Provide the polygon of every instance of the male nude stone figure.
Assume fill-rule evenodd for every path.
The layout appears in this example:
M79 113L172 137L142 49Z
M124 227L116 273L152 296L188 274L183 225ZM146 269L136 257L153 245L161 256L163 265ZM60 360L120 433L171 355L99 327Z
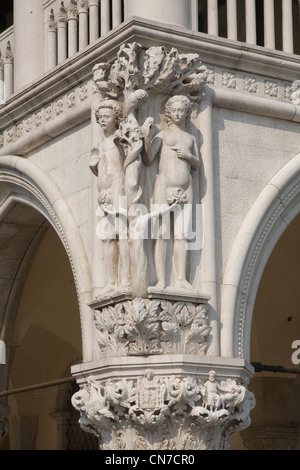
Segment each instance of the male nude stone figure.
M95 113L96 119L102 130L103 134L98 141L97 148L92 150L92 157L90 163L90 168L97 177L97 185L99 193L98 201L103 214L101 227L102 229L98 235L104 242L104 255L106 272L107 284L104 290L109 292L117 289L118 285L122 287L128 287L130 283L130 265L127 238L127 224L125 216L122 216L122 199L125 195L124 188L124 174L123 159L118 148L115 144L115 133L117 129L122 115L120 106L115 100L103 100L97 108ZM118 271L120 263L120 276L118 276Z
M155 157L159 158L158 174L154 185L153 204L180 204L184 209L185 226L189 227L193 200L192 171L200 167L200 157L195 137L187 131L187 121L190 115L192 103L188 98L182 95L176 95L169 99L165 107L165 112L168 128L160 131L150 143L149 138L145 137L145 146L147 157L147 165L151 164ZM186 247L187 238L181 217L175 218L174 235L174 248L173 252L175 272L175 280L174 285L179 288L194 290L186 278L187 260L188 253ZM166 272L166 266L167 240L160 234L155 247L155 261L157 281L156 287L161 288L167 287Z

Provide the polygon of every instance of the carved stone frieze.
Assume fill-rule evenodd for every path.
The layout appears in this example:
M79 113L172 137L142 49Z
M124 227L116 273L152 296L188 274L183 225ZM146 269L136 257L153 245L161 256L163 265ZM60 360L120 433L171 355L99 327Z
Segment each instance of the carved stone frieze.
M211 330L206 313L208 308L207 304L196 305L192 303L151 300L136 298L135 299L104 308L99 312L95 313L94 319L97 330L97 340L103 357L110 356L140 356L159 354L188 354L205 355L208 335Z
M210 371L207 380L196 376L156 376L150 368L144 375L133 379L109 380L101 383L90 377L83 388L72 397L73 406L80 412L80 425L85 431L93 433L100 438L103 450L154 450L165 449L200 450L227 449L229 436L238 430L242 430L249 425L249 412L254 406L254 397L245 386L230 378L223 380L217 380L215 371Z
M298 105L300 105L300 80L297 80L293 82L292 87L292 92L291 97L293 104Z
M73 89L66 94L40 108L36 113L27 115L23 120L17 121L17 124L5 130L3 134L0 134L0 140L2 137L2 146L0 143L0 148L17 141L27 134L30 134L43 125L48 123L64 115L69 111L75 108L83 102L89 97L89 87L88 82Z

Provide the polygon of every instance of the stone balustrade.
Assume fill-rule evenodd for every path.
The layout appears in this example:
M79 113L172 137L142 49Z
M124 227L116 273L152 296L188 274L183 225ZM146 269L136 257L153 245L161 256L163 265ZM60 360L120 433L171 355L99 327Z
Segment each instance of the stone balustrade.
M0 104L10 96L13 92L13 26L0 35Z
M216 0L198 0L199 18L199 24L197 29L201 32L207 33L214 36L221 36L233 40L239 40L250 44L259 45L269 49L277 49L287 53L300 53L300 37L299 33L300 11L300 2L297 0L284 0L280 1L270 0L245 0L245 2L241 2L237 0L223 0L221 3Z
M172 23L202 33L258 46L262 46L270 50L278 50L290 54L300 54L300 0L246 0L242 2L237 0L190 0L190 8L186 8L186 2L182 0L171 1L171 8L164 2L164 15L162 15L160 3L153 0L85 0L46 0L42 5L34 0L30 0L31 7L36 12L33 29L38 25L40 41L33 39L35 52L29 38L23 38L25 29L19 26L25 22L26 12L21 1L18 5L18 11L14 11L14 24L0 35L0 103L7 99L11 94L66 60L107 34L114 28L133 16L156 20L169 24ZM24 63L30 61L31 66L24 69ZM28 37L30 29L26 27ZM24 49L25 42L28 46Z
M50 69L62 62L106 34L112 29L120 24L123 20L123 1L121 0L89 0L71 0L66 2L62 2L58 5L56 4L51 9L48 17L47 30L47 69Z

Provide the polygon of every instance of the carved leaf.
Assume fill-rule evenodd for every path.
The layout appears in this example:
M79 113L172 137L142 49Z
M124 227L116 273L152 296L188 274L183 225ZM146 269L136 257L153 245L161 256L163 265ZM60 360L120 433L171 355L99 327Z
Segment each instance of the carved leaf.
M184 305L179 313L176 315L179 326L184 327L185 327L191 324L193 320L193 314L192 310L189 305Z
M163 322L162 324L162 328L164 333L162 336L161 340L162 342L162 346L164 353L170 353L175 352L174 349L175 344L180 340L179 328L176 324L167 322Z
M197 322L201 322L202 324L206 324L207 318L206 314L207 312L207 305L199 304L201 305L196 306L195 308L195 312L194 316L193 321Z
M204 354L207 348L207 343L204 343L208 334L211 330L211 327L207 326L200 326L193 323L191 327L191 330L187 336L186 341L186 354Z

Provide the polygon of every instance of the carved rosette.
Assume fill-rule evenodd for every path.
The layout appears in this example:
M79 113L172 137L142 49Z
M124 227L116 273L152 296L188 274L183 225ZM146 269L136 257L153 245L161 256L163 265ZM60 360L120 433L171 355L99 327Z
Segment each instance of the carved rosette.
M161 450L165 449L200 450L219 450L229 448L228 441L232 433L245 428L249 425L249 412L254 406L254 397L245 386L232 379L217 381L215 371L210 371L208 380L203 380L196 376L187 376L183 377L173 376L169 377L155 376L152 370L148 370L144 375L132 380L125 379L102 382L89 378L83 388L72 397L73 406L80 412L80 424L83 429L98 436L103 450Z
M142 356L162 354L188 354L205 355L207 347L207 338L211 330L206 314L208 306L204 304L197 305L186 302L178 302L151 300L136 298L134 300L116 304L103 309L94 316L97 332L96 334L102 357L129 356Z

